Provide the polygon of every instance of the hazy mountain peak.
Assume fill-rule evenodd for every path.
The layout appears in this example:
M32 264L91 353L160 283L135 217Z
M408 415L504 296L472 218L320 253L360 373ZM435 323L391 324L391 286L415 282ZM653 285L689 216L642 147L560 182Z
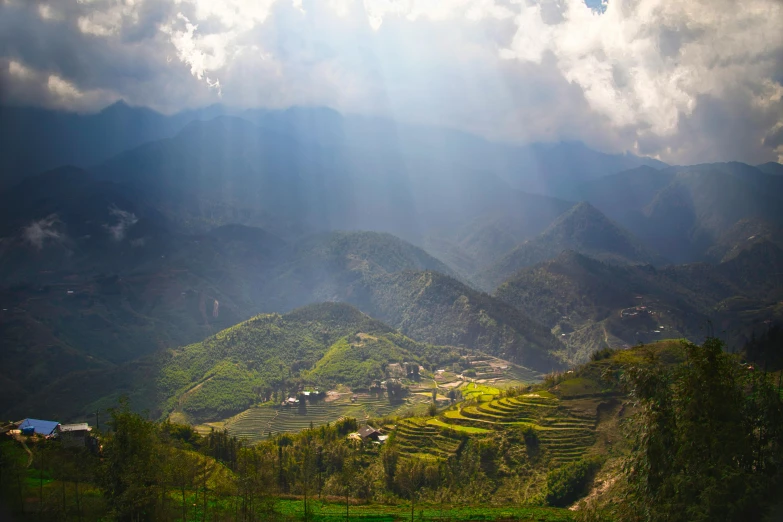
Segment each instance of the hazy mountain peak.
M587 202L580 202L561 216L539 236L522 244L501 259L478 278L481 285L489 291L521 269L555 257L565 250L574 250L598 259L618 264L661 263L660 257L649 251L630 233Z
M774 175L778 175L783 176L783 165L779 163L775 162L769 162L763 164L757 165L756 168L763 172L767 174Z

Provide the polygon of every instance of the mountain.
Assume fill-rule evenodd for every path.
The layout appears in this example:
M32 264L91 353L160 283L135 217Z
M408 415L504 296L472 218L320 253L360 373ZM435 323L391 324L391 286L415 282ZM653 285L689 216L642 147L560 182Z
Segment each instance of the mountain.
M783 230L771 224L759 219L750 218L740 220L718 237L713 246L704 254L708 260L718 263L732 259L740 253L758 243L769 242L783 248Z
M543 372L561 367L562 363L556 355L563 347L550 331L516 309L486 294L475 291L454 278L435 272L404 271L364 279L359 291L355 291L345 299L371 315L380 319L412 338L430 343L456 346L479 350Z
M419 341L460 346L501 355L545 372L562 364L549 353L561 348L548 331L515 310L452 279L448 267L419 248L389 234L373 232L337 232L318 234L289 243L264 230L242 225L224 225L204 234L168 233L161 250L152 251L144 263L126 265L105 261L99 248L80 272L76 266L58 270L30 270L22 283L0 290L4 307L0 323L4 342L25 349L2 352L0 375L24 390L22 383L36 377L54 383L97 368L109 373L159 350L191 343L261 312L284 312L310 303L336 301L353 303L365 312L385 320ZM27 356L45 353L58 364L29 366ZM431 281L424 287L415 277L403 285L403 274L427 274ZM44 243L39 255L54 258L60 246ZM3 397L0 412L16 403L11 397ZM141 244L133 248L144 251L149 245Z
M268 278L258 290L259 302L267 310L285 311L310 303L324 301L348 302L417 340L437 344L445 344L481 350L545 372L560 364L550 353L562 348L548 331L519 312L487 295L475 291L453 277L448 267L418 248L388 234L365 232L338 232L319 235L301 241L280 252L280 260L269 272Z
M89 173L74 167L63 167L29 177L14 187L0 193L0 275L5 283L32 280L41 281L41 272L105 273L140 267L166 253L171 234L171 226L157 210L143 201L134 191L114 183L96 180Z
M500 156L507 162L507 170L503 178L509 181L512 187L523 191L544 194L574 200L583 198L574 188L585 182L619 172L644 166L659 169L667 167L666 163L650 158L640 157L630 154L613 155L595 151L578 142L562 142L549 144L535 144L508 151Z
M489 266L522 242L539 234L557 218L573 206L571 202L545 196L512 191L505 194L505 199L497 198L494 208L461 225L438 231L425 238L424 246L466 278L470 278Z
M611 217L624 225L647 245L669 259L678 263L705 260L709 249L713 247L722 235L739 221L749 219L763 220L776 227L783 226L783 177L772 173L769 163L763 170L749 165L734 162L669 168L655 172L648 169L636 169L586 183L579 188L580 195Z
M583 361L592 351L607 346L620 347L665 337L685 337L699 340L712 328L718 329L729 337L730 346L738 347L764 322L779 319L783 310L779 303L783 293L783 287L778 280L769 281L769 274L783 270L783 250L769 243L758 243L729 261L716 265L701 263L668 266L662 269L646 266L620 266L604 263L575 252L565 252L556 258L521 271L497 289L495 296L520 310L534 320L552 329L568 347L573 361Z
M633 235L616 224L587 202L581 202L562 215L536 238L523 243L507 254L481 274L476 277L477 282L484 288L489 289L494 288L522 268L533 265L556 256L564 250L573 250L602 260L623 264L661 264L661 258L647 249Z
M94 114L78 114L26 107L0 106L0 173L0 188L8 187L20 181L24 176L69 164L84 168L109 158L123 151L150 141L171 137L193 119L214 117L222 111L218 106L194 111L187 111L169 116L141 107L132 107L123 101L119 101Z
M763 172L767 174L774 175L783 175L783 167L780 163L772 162L768 162L768 163L757 165L756 168Z
M218 106L166 116L119 102L96 114L83 116L32 109L2 107L3 145L0 156L7 165L0 189L10 186L26 175L68 163L87 169L105 179L146 191L149 201L172 222L198 233L231 222L263 227L284 238L320 230L355 229L386 231L422 245L425 237L457 231L449 241L460 243L464 235L458 230L494 211L501 220L500 227L512 221L526 223L512 240L540 232L553 218L546 210L539 216L529 194L516 197L520 192L557 193L540 184L551 180L560 187L638 165L663 165L641 157L605 155L577 143L516 145L497 144L469 134L442 128L399 124L390 120L343 115L324 107L295 107L280 111L232 109ZM530 208L521 221L514 212L519 208Z
M285 311L313 302L346 300L350 296L357 284L366 276L392 273L404 270L434 270L447 274L452 274L448 267L422 250L390 234L374 232L329 232L308 237L291 245L279 253L274 266L265 277L265 281L258 292L266 310Z

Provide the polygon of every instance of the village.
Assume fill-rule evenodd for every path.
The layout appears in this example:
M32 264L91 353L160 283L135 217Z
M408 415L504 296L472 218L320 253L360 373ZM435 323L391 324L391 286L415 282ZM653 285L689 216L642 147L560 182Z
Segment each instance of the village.
M77 447L97 450L97 439L88 423L62 424L56 421L27 418L20 421L8 423L0 427L0 435L10 436L24 445L29 438L35 438L59 441L64 447Z

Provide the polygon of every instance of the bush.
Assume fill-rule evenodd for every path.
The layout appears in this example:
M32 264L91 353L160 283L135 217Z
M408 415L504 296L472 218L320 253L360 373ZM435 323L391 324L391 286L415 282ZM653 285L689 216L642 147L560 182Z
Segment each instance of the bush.
M538 447L539 443L539 439L537 430L531 426L527 426L522 429L522 434L525 441L526 446L533 448Z
M596 473L603 463L599 458L589 458L567 464L549 472L547 476L547 490L546 503L555 507L566 507L587 494L590 485Z
M591 354L591 361L598 361L609 358L617 351L611 348L607 347L596 351Z

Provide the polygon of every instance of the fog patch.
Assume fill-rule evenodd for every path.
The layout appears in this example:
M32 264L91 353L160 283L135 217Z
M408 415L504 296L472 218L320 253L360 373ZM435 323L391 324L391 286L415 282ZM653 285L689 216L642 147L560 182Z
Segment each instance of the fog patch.
M117 223L113 225L106 224L104 227L110 234L113 239L118 242L123 240L128 229L138 222L138 219L134 213L122 210L115 206L112 206L108 209L111 215L117 218Z
M61 242L64 239L64 235L56 230L56 225L61 222L56 214L52 214L44 218L33 222L22 229L22 234L23 240L39 250L41 250L47 241Z

